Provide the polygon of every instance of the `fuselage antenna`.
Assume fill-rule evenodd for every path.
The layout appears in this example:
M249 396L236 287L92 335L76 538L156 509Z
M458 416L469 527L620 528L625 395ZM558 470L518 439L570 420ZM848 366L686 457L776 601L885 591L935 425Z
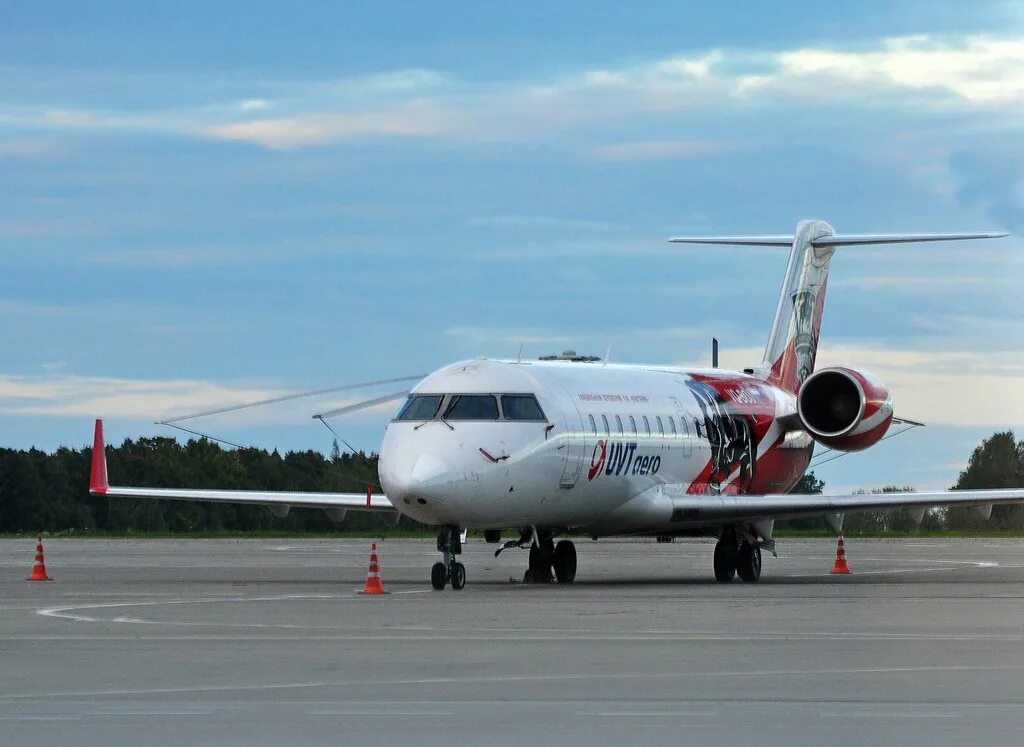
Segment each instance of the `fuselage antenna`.
M609 361L612 347L610 343L607 347L602 367L607 366Z
M713 337L712 342L712 368L719 368L719 343L717 339Z
M517 364L521 363L522 355L525 346L525 342L522 342L519 347L516 362Z

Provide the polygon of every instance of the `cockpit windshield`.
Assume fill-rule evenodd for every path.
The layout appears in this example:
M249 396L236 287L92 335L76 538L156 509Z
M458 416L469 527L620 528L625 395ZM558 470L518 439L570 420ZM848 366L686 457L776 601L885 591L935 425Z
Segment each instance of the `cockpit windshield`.
M491 395L454 394L451 398L443 416L444 420L498 420L499 415L496 397Z
M443 395L438 394L436 395L411 395L395 420L404 421L424 421L433 419L437 413L443 399Z
M517 421L544 421L545 417L535 397L528 394L506 394L501 396L501 403L505 419Z
M417 394L411 395L396 417L396 421L427 421L439 418L446 421L526 421L545 422L546 417L535 395L519 393L513 394L452 394Z

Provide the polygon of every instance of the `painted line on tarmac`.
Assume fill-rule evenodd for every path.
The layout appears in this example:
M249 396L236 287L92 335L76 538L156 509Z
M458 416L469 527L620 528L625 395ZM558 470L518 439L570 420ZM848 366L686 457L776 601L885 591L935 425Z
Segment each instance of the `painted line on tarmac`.
M1024 672L1024 665L935 665L911 667L755 670L699 672L692 671L659 673L645 672L568 673L548 674L459 676L379 680L349 680L278 683L207 685L196 685L185 687L54 692L50 691L0 696L0 702L42 699L96 697L114 697L228 692L255 692L327 688L360 687L415 686L446 684L500 684L530 682L562 682L618 680L672 680L795 676L820 677L867 674L902 674L956 672ZM1021 705L1018 703L988 704L991 705Z
M575 715L595 717L621 718L625 717L646 718L656 717L673 718L696 717L713 717L718 715L718 711L679 711L675 712L667 711L648 711L644 712L632 711L577 711Z
M31 721L38 722L61 721L76 721L81 720L81 716L39 716L26 715L22 716L0 716L0 721Z
M894 718L898 719L911 718L924 718L933 719L937 718L950 719L955 719L962 718L962 714L945 712L939 713L897 712L877 711L873 712L853 711L851 712L822 712L820 715L824 717L835 718L853 718L857 719L866 718Z
M332 626L307 626L287 624L232 623L175 621L162 621L125 617L103 618L79 614L75 614L75 610L92 610L134 607L144 607L198 604L249 603L300 600L319 600L362 599L363 595L353 592L348 594L330 595L282 595L263 597L226 597L159 600L76 605L35 609L36 614L46 617L70 620L75 622L110 623L227 627L315 628L335 629ZM389 592L389 596L432 593L432 588Z
M585 643L613 643L617 642L661 644L667 642L741 643L773 642L777 643L800 642L811 640L870 642L1005 642L1024 643L1024 635L990 635L840 634L821 636L799 632L789 634L743 635L702 634L682 635L640 635L632 634L589 636ZM553 635L471 635L452 633L413 635L366 634L313 635L276 635L214 634L187 636L145 636L137 639L152 642L225 642L236 641L259 642L389 642L456 641L467 643L497 642L522 644L579 642L579 636L569 633ZM125 641L125 636L48 636L26 635L4 637L6 641L62 642L67 641ZM273 627L308 629L301 626L268 626Z

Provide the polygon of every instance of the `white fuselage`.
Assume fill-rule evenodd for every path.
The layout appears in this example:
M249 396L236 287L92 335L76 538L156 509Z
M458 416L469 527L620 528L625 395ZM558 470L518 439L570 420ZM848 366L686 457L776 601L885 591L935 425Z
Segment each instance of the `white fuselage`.
M716 370L690 371L669 367L611 365L558 361L511 361L475 360L450 365L426 377L412 393L447 395L474 394L532 393L543 410L543 420L511 421L504 418L484 420L394 420L388 426L380 452L379 477L387 496L402 513L430 525L446 524L479 530L527 526L571 529L596 535L677 530L683 525L672 517L672 496L688 493L747 492L759 459L773 446L784 448L783 430L775 420L795 413L794 397L752 376ZM744 463L719 459L720 473L713 476L716 449L723 450L721 434L712 433L724 407L734 416L741 413L764 426L759 436L746 444L751 453ZM715 409L698 381L711 379L726 396ZM806 441L793 445L795 459L809 453ZM773 488L780 493L792 485L779 483Z

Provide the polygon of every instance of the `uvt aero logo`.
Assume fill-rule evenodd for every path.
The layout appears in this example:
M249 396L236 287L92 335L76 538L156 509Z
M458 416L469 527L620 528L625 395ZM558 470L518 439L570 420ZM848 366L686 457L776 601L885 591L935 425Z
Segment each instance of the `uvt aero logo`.
M602 472L606 475L641 475L656 474L660 468L661 460L660 456L652 456L636 454L637 442L612 442L602 439L597 441L592 456L590 468L588 474L588 480L592 480L599 476Z

